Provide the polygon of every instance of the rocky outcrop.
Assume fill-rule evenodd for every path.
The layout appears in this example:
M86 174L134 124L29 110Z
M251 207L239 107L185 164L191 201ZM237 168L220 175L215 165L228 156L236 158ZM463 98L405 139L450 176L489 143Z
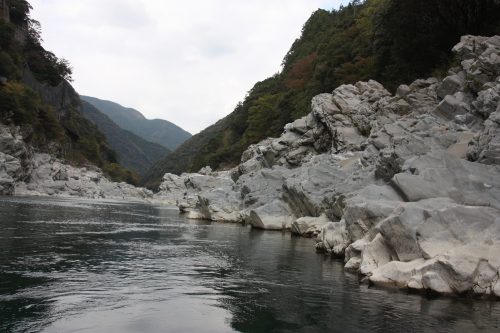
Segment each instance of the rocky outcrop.
M156 199L175 200L181 210L191 217L247 223L257 228L276 230L290 229L293 233L306 237L316 237L318 251L344 258L346 270L359 273L365 280L377 285L445 293L487 295L500 297L500 263L496 255L500 252L500 37L483 37L465 36L453 49L460 61L460 66L450 70L449 76L441 80L431 78L400 86L394 96L375 81L340 86L330 94L322 94L312 99L312 113L287 125L280 138L270 138L248 148L242 157L242 163L234 170L201 174L166 175Z
M0 124L0 195L12 195L15 190L15 185L18 180L26 180L31 170L31 165L27 162L31 159L33 154L31 149L25 145L21 134L20 134L18 129L12 129L4 125Z
M108 180L100 169L94 166L86 167L74 167L66 164L48 154L36 153L23 140L18 128L8 127L0 124L0 195L25 195L48 196L73 196L98 199L112 199L145 200L152 198L152 192L124 183L115 183Z

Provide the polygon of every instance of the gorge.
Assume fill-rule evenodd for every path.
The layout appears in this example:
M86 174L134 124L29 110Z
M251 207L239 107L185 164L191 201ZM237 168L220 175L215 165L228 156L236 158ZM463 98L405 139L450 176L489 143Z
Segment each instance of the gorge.
M409 330L413 332L496 331L500 328L500 83L500 32L487 36L464 34L451 50L453 56L423 71L430 76L412 80L418 71L403 73L410 82L373 69L358 54L354 74L336 73L324 87L348 77L332 90L316 94L318 77L327 72L320 62L323 43L314 56L298 57L304 44L309 47L310 28L332 17L349 27L345 29L361 40L372 26L366 15L393 0L355 2L332 13L317 11L284 61L283 72L256 85L230 115L195 136L166 121L146 119L140 112L109 101L79 95L70 83L71 70L66 62L45 50L29 16L29 3L20 0L0 1L0 110L0 250L0 331L146 331L263 332L318 331L377 332ZM386 85L366 75L375 73ZM284 107L287 113L275 114Z

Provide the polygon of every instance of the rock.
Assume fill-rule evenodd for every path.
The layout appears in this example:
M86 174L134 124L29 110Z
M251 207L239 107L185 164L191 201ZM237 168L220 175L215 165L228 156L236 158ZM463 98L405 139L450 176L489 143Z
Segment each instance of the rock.
M373 270L390 262L398 259L397 257L386 244L384 237L380 234L376 234L378 235L369 243L365 245L362 251L361 262L359 268L360 273L364 275L370 275Z
M442 208L431 211L427 211L427 216L418 227L416 231L419 246L425 258L433 258L445 253L461 251L465 253L474 254L478 257L486 259L500 267L500 259L495 256L492 251L496 250L500 251L500 211L489 207L474 207L458 205L447 205Z
M159 191L155 194L155 199L168 204L176 204L178 199L184 196L187 191L183 178L179 176L172 174L169 173L165 174L161 183L159 187Z
M448 95L453 95L458 92L463 90L465 86L466 82L465 81L465 77L464 77L461 72L460 74L456 74L446 77L440 85L437 91L437 96L440 98L444 98Z
M344 269L349 272L358 272L361 264L362 259L359 257L353 257L345 264Z
M428 183L435 183L437 188L447 189L447 196L456 202L464 205L475 206L488 206L500 209L500 169L496 166L490 166L478 163L474 163L453 157L444 151L437 151L409 160L405 164L403 170L416 175ZM401 192L407 191L406 196L418 195L408 187L397 187ZM435 194L428 192L426 197L436 197Z
M467 157L471 160L486 164L500 165L500 105L499 110L492 113L486 122L484 128L478 135L474 137L467 151Z
M402 167L404 160L398 156L398 154L393 150L387 150L380 154L380 158L378 160L376 165L375 176L380 179L387 181L391 180L395 174L402 172Z
M12 194L18 195L55 196L75 196L96 199L124 199L132 201L142 201L152 199L152 192L142 188L137 188L131 185L124 183L117 183L109 181L99 168L79 168L68 165L48 154L40 154L36 153L30 157L31 172L26 178L26 182L18 178L15 183L15 188Z
M465 73L469 88L474 92L479 92L484 85L486 83L495 81L499 74L499 67L500 59L499 55L500 51L500 36L487 37L463 36L460 43L455 46L453 50L460 58L462 61L462 67Z
M494 286L493 289L493 293L496 297L500 297L500 280L497 280L497 282Z
M214 172L207 168L204 168L203 173L191 174L184 174L180 176L170 174L166 174L159 188L159 192L154 197L155 201L170 204L177 204L181 212L191 219L202 219L226 222L242 222L243 218L240 212L240 195L233 189L234 183L232 176L233 171L218 172Z
M212 168L209 166L207 166L200 169L198 173L202 175L210 175L212 172Z
M362 167L359 162L360 155L348 153L334 156L324 155L316 156L304 164L302 168L294 170L283 181L283 199L297 216L319 216L325 213L330 219L335 220L334 203L345 193L351 192L366 186L371 179L371 175L362 171Z
M397 88L396 95L400 97L404 97L410 93L410 87L408 85L402 84L404 85L401 85Z
M272 169L263 169L257 172L241 176L237 183L237 186L240 190L244 208L255 208L281 198L282 191L285 180L291 173L289 170L283 167L276 167Z
M465 159L467 158L467 154L469 147L472 143L472 141L474 138L474 133L469 131L459 132L457 141L453 144L448 147L447 152L451 155L458 158Z
M433 261L426 261L423 259L416 259L416 260L409 262L392 261L373 270L369 279L373 284L383 286L392 286L402 288L423 289L422 280L422 269L433 266Z
M385 244L392 249L399 261L407 262L424 257L425 255L422 251L419 242L419 229L430 214L429 211L438 209L448 205L454 205L453 201L447 198L438 198L431 200L421 200L416 202L406 203L400 203L398 207L392 212L390 216L382 221L375 227L385 239Z
M362 252L367 244L369 243L369 235L363 239L360 239L350 244L344 251L345 255L344 262L345 260L345 270L355 273L359 273L359 269L361 264L362 258L361 259ZM348 239L350 237L349 232L347 235Z
M346 201L346 207L344 211L343 219L345 220L347 230L352 241L356 241L365 238L368 234L372 239L378 232L374 228L379 223L391 215L395 208L399 206L400 202L396 201L374 200L366 200L361 196L356 196Z
M259 207L250 211L250 214L246 222L253 227L258 229L273 230L286 230L291 228L291 225L296 219L292 214L287 206L278 200L274 201Z
M471 106L470 100L468 96L461 92L457 92L456 94L452 95L448 95L444 97L444 98L438 106L436 110L436 114L440 116L444 117L449 120L456 119L457 117L466 115L471 112L470 104Z
M220 187L212 190L200 193L198 197L199 201L199 208L202 214L201 215L204 219L221 222L238 222L242 223L244 220L244 215L241 211L241 199L238 193L232 190L232 187Z
M344 256L346 248L347 248L350 242L349 235L346 228L345 221L338 222L329 222L323 225L319 234L317 238L317 242L316 247L317 251L329 253L335 256L340 257Z
M422 279L422 284L423 288L428 289L434 291L438 293L446 294L450 294L452 293L452 289L450 287L437 272L431 271L430 271L423 274Z
M21 169L21 165L19 160L9 155L0 152L0 195L11 195L14 193L15 179L12 177L19 173L20 169Z
M316 250L344 258L345 269L365 276L374 284L442 293L492 295L499 295L500 241L500 87L500 37L484 37L464 36L454 50L461 62L443 81L433 78L415 80L409 85L401 85L394 96L375 80L340 86L331 93L315 96L311 103L311 113L285 126L283 133L277 138L269 138L249 147L242 156L241 164L231 171L217 172L208 169L180 176L166 175L157 196L176 200L180 210L190 217L230 222L245 222L256 228L271 230L288 230L305 237L316 236ZM36 171L41 177L60 176L42 162ZM49 188L56 192L61 190L61 183L55 181Z
M479 92L476 100L472 104L476 112L483 116L483 117L487 118L494 112L498 110L500 103L500 78L494 83L490 85L492 86L485 85L485 89Z
M293 222L291 226L291 230L292 234L296 234L305 237L311 237L315 236L320 233L322 228L325 224L330 222L326 216L327 215L323 215L319 217L304 217L300 218Z
M438 183L427 181L421 177L414 175L403 173L401 173L394 176L391 181L392 185L396 188L403 194L405 201L419 201L425 199L441 197L447 197L448 193L447 189L440 187Z

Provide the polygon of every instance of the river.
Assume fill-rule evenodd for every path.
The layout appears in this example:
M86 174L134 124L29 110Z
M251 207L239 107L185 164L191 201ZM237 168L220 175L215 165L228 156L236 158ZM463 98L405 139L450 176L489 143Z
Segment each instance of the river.
M0 332L286 332L500 332L500 302L452 298L431 298L394 291L374 289L358 283L358 277L343 272L342 262L315 254L312 240L292 237L288 233L259 231L236 225L187 220L179 216L176 209L135 203L89 201L80 199L30 198L0 198Z

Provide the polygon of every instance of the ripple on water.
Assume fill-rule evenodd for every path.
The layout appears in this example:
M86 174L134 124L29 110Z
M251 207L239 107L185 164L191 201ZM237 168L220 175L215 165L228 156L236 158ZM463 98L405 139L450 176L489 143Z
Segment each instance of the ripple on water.
M233 225L185 221L173 210L138 204L102 203L65 199L7 198L0 201L0 331L17 332L247 332L499 332L500 305L496 303L458 299L431 299L360 286L357 277L343 272L342 263L315 254L310 240L292 238L287 234L255 231Z

